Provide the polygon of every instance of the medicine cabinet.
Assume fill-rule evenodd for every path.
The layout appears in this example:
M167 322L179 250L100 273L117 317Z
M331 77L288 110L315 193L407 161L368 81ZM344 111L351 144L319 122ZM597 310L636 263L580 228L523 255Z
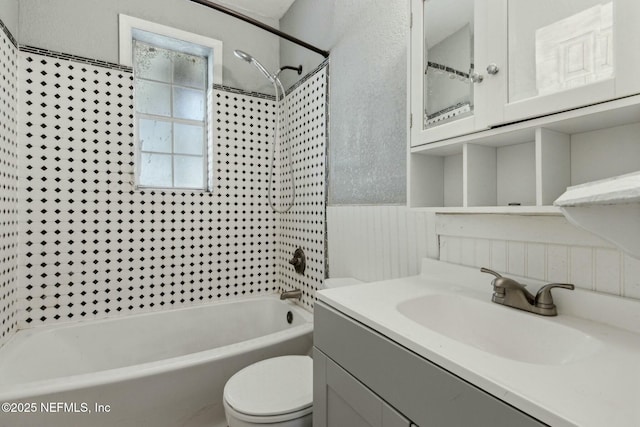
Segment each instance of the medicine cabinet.
M410 108L408 176L409 184L408 198L410 207L429 207L444 211L559 213L551 204L568 186L640 170L640 80L635 75L640 68L640 2L633 0L471 0L411 0L411 21L408 95Z

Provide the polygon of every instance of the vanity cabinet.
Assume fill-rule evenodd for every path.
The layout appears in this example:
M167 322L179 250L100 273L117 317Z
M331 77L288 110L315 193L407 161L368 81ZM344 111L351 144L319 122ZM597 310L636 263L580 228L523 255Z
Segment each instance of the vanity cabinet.
M343 427L341 426L360 427L410 427L414 425L365 386L316 348L313 355L314 361L314 384L318 385L314 392L314 425Z
M478 425L500 427L538 427L546 425L421 357L320 301L314 307L314 427L369 426L393 427L398 426L444 427Z
M635 75L640 66L640 30L636 24L640 19L640 2L633 0L545 0L533 2L526 0L411 0L411 22L408 96L410 107L408 170L408 203L410 207L427 208L441 212L479 212L560 214L551 205L569 186L640 170L640 152L636 137L640 131L640 81Z

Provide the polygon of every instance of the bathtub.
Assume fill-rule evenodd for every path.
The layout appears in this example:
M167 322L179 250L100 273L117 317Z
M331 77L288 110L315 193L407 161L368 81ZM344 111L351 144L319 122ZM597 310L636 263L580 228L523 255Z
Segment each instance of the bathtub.
M308 354L312 345L312 315L293 303L279 301L276 295L232 300L205 305L103 320L91 321L18 331L0 350L0 427L49 426L118 427L123 426L210 427L225 426L222 398L224 383L238 370L259 360L286 354Z

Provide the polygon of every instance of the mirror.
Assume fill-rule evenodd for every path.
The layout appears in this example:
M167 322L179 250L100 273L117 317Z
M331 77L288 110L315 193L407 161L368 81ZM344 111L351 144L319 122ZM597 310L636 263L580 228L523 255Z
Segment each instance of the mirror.
M473 26L474 0L426 0L424 4L424 38L425 42L424 83L424 107L423 128L426 129L473 114L473 83L471 79L473 72L473 50L474 30Z
M614 31L613 10L613 2L604 0L572 0L559 3L555 0L523 1L512 1L508 2L509 44L509 102L551 94L593 83L614 77L613 48Z

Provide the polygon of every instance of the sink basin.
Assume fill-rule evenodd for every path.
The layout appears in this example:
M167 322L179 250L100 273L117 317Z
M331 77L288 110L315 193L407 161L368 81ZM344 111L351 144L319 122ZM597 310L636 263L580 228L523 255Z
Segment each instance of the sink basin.
M426 328L464 344L497 356L521 362L536 364L561 365L577 361L594 353L600 345L599 341L581 331L559 323L552 318L547 318L491 303L453 294L434 294L404 301L397 305L397 309L402 315Z

